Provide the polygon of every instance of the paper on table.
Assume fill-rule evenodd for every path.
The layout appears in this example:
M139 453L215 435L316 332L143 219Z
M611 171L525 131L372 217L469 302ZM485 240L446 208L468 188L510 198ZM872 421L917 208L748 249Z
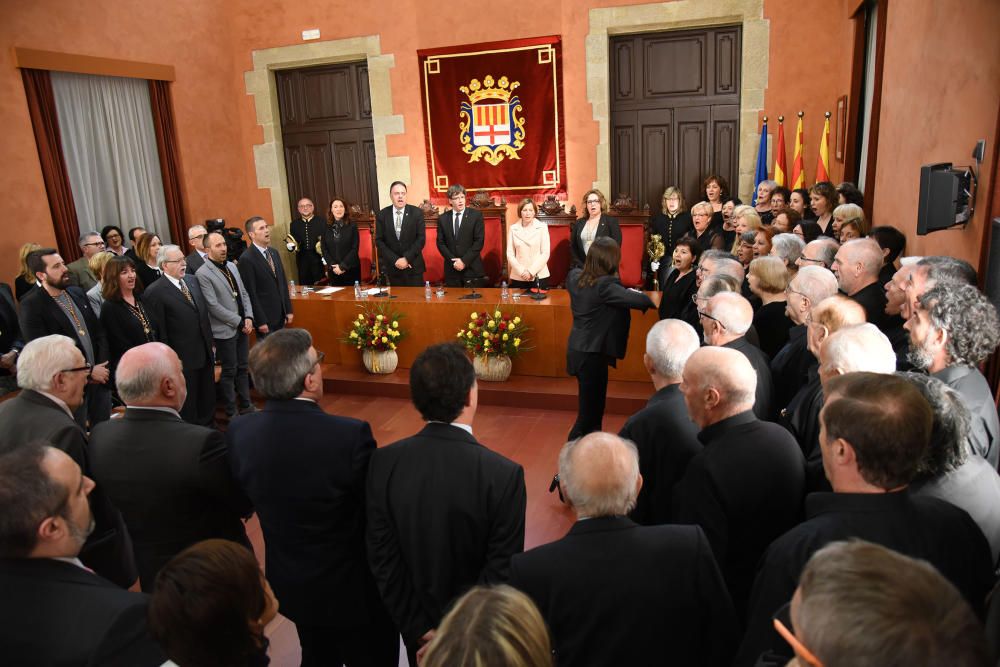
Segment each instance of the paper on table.
M343 286L337 286L333 287L327 287L316 291L316 294L323 295L327 295L332 294L338 291L345 289Z

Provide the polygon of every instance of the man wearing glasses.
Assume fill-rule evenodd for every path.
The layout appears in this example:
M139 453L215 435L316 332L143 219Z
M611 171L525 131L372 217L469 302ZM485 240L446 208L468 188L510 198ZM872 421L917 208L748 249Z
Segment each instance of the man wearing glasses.
M205 226L201 225L194 225L188 231L188 238L191 251L186 257L187 273L193 276L198 269L204 264L205 258L207 253L204 249L204 241L207 236L207 230Z
M94 255L105 251L105 244L100 234L95 231L88 231L79 236L79 246L83 254L80 258L67 265L70 275L70 284L78 286L85 292L97 284L97 278L89 268L89 261Z
M143 302L156 323L162 341L176 352L183 365L183 372L187 386L187 398L180 410L181 417L187 422L210 427L214 426L215 398L214 366L212 350L212 330L206 303L198 281L186 266L186 259L178 245L163 245L157 253L157 263L165 280L155 280L143 294Z
M807 243L802 253L796 261L796 265L800 267L813 266L830 269L839 248L839 244L832 239L826 238L813 240Z

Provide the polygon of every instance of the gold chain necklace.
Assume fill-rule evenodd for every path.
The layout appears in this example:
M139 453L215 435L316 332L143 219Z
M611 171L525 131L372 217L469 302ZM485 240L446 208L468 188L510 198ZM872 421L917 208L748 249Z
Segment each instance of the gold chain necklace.
M87 333L81 321L78 316L75 308L67 292L63 291L59 296L54 298L57 303L72 319L77 329L77 333L81 336L86 336ZM63 297L71 301L68 304L63 302Z
M136 304L133 305L123 299L123 301L131 313L139 322L142 326L147 342L151 341L152 328L148 318L140 301L136 300Z

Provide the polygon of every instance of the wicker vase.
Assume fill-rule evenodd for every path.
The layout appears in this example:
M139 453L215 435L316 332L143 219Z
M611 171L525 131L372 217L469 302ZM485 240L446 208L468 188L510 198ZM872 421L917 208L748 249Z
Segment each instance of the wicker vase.
M495 356L476 355L473 360L476 375L479 380L495 382L501 382L507 380L511 372L512 364L511 360L507 355Z
M383 351L368 349L362 350L362 359L365 367L370 373L377 374L389 374L394 372L398 363L398 358L396 350L387 350Z

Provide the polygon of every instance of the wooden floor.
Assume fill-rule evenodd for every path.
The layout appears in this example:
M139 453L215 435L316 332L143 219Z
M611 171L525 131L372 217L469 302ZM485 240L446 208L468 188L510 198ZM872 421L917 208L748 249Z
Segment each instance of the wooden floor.
M527 490L526 549L561 538L573 522L572 513L559 502L557 495L547 493L549 483L556 470L558 454L575 419L575 412L489 405L480 405L473 428L478 440L492 449L518 462L524 467ZM329 412L368 421L380 447L412 434L424 426L420 416L407 399L331 394L329 390L321 405ZM280 615L266 628L271 644L271 664L275 667L294 667L299 665L299 649L294 625ZM259 525L254 517L248 525L248 531L259 558L263 561L263 543ZM604 430L618 432L627 416L623 414L607 414L604 421ZM403 653L399 665L406 665L406 659Z

